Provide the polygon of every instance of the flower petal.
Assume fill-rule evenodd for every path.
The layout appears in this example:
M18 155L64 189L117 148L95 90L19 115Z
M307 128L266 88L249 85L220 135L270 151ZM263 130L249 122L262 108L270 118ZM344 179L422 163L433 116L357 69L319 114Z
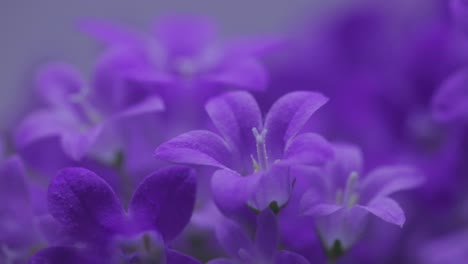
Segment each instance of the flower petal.
M362 200L367 202L377 197L381 197L390 195L396 192L416 188L424 183L424 178L418 170L410 166L383 166L385 167L380 167L370 172L364 180L362 186Z
M266 89L268 81L268 75L264 66L257 60L251 57L241 59L237 58L223 62L224 64L219 71L205 76L204 77L208 82L220 85L229 86L247 89L254 91L262 91Z
M303 196L301 200L301 207L304 215L317 216L324 216L332 214L342 209L343 207L339 205L324 202L325 197L321 197L315 190L311 189L306 192Z
M123 111L119 113L114 117L116 118L125 118L144 114L158 112L163 111L165 108L162 98L156 95L152 95L154 96L149 96L140 102L137 103L127 108Z
M298 164L317 165L322 164L332 159L334 155L333 149L330 143L321 136L317 134L311 133L305 133L299 135L294 138L287 144L284 155L284 159L281 161L282 163L286 162L289 164Z
M49 185L48 194L48 201L49 211L56 220L73 235L79 239L100 241L117 232L121 227L124 212L121 205L114 192L105 181L94 173L84 168L67 168L58 172Z
M355 172L359 174L362 173L363 167L363 156L360 148L356 146L347 144L334 144L334 159L326 165L327 175L329 175L329 180L332 184L332 188L344 188L351 173Z
M109 22L94 20L86 20L79 23L79 29L90 36L102 42L107 45L126 45L130 46L141 45L144 38L141 34L133 30L126 28L123 26L115 24Z
M396 201L390 198L384 197L380 197L372 201L366 206L358 206L363 208L371 213L387 222L397 225L401 227L404 225L406 219L404 211Z
M445 82L435 94L433 100L433 114L436 119L443 121L463 120L467 121L468 117L468 69L463 69L452 76Z
M213 200L223 214L234 217L242 210L247 210L247 200L250 198L258 183L259 178L255 175L251 175L244 177L233 171L229 170L218 170L213 175L211 182L211 190L213 194Z
M67 155L74 160L77 161L82 159L94 145L102 132L102 125L98 125L90 129L83 133L79 131L70 130L62 132L61 137L62 148Z
M279 243L280 236L279 231L278 223L276 217L272 211L268 207L258 215L257 220L256 237L255 241L256 247L262 255L264 259L271 259L274 255L277 250Z
M162 235L165 241L169 241L181 233L190 220L194 207L196 192L196 179L193 170L187 167L177 166L173 166L157 171L144 179L135 192L129 206L129 213L142 230L156 230Z
M246 92L230 92L210 100L206 105L205 108L212 121L221 134L231 146L239 151L240 158L243 159L243 164L252 164L250 155L256 151L256 144L252 129L256 128L261 132L262 124L262 116L258 105L254 97L250 94ZM245 168L253 170L253 168Z
M173 250L169 250L171 249L167 250L167 263L170 264L200 264L202 263L198 261L191 257Z
M283 151L286 143L299 132L314 113L328 101L326 97L319 93L303 91L297 91L286 94L275 102L268 113L265 119L265 127L268 131L266 141L269 148L272 153L279 156Z
M55 105L65 105L71 103L73 95L76 95L82 92L84 85L81 74L72 66L66 63L56 62L58 63L49 64L40 71L37 80L37 85L39 90L39 94L48 104Z
M214 42L217 33L214 23L205 17L187 16L179 15L177 16L167 16L156 21L154 28L154 32L158 42L160 42L174 56L196 56Z
M232 221L226 219L226 220L219 224L216 229L216 236L221 246L228 255L236 259L240 259L239 252L241 250L245 250L248 254L254 252L254 248L252 242L238 225Z
M277 253L274 260L274 264L310 264L310 262L302 256L296 253L283 250Z
M156 158L172 162L199 165L204 165L222 168L227 168L231 162L231 153L228 147L222 138L211 132L203 130L195 130L178 136L162 144L156 149L155 154Z
M294 177L290 173L290 166L275 165L268 170L269 171L260 172L255 175L259 178L256 183L251 196L248 202L249 206L258 210L261 211L269 207L272 202L276 202L279 208L283 208L289 200L293 187Z

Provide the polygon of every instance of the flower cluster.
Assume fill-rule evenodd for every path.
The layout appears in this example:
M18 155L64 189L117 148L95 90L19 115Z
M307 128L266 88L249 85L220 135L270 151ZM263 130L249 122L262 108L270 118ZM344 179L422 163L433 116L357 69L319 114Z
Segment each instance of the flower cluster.
M467 258L468 228L466 157L468 106L468 5L461 0L442 1L432 0L424 4L425 12L414 11L408 19L400 16L406 5L386 5L366 2L331 11L329 19L313 17L285 34L228 39L219 37L215 23L207 18L185 15L161 17L147 33L96 19L79 22L78 29L102 46L89 76L75 67L62 61L48 63L39 69L34 84L36 97L26 113L0 141L0 263L64 264L116 264L121 263L198 264L425 263L465 263Z

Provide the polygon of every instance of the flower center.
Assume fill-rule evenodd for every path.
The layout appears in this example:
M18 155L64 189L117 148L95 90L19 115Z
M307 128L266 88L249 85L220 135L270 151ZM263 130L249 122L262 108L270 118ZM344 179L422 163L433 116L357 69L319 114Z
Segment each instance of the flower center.
M195 75L197 68L193 59L186 57L182 57L174 59L174 65L176 73L181 76L189 79L191 78Z
M80 92L76 93L71 96L71 100L74 104L75 109L76 113L84 122L89 124L94 125L98 124L102 119L101 115L98 112L92 105L89 101L87 97L88 95L88 89L82 89Z
M116 241L117 243L117 247L122 251L122 255L118 257L120 261L123 261L123 263L151 263L160 264L164 263L165 257L163 246L161 241L151 232L147 232L139 235L135 237L127 238L120 238Z
M336 204L345 206L349 208L351 208L355 205L356 205L359 199L359 194L357 190L357 184L359 177L358 173L356 172L352 172L348 177L344 191L340 188L336 191Z
M266 140L267 130L265 129L262 130L260 134L255 126L252 130L254 136L256 141L257 158L256 160L252 154L251 156L253 163L254 168L256 172L262 170L267 170L269 166L268 163L268 158L266 144Z

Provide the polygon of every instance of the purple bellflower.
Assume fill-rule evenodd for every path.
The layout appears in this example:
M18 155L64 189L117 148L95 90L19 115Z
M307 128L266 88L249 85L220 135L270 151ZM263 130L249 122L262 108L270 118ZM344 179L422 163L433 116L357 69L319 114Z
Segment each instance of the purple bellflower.
M362 177L363 169L362 155L358 147L336 144L335 149L335 159L327 164L323 169L305 168L310 171L316 183L304 195L301 202L304 215L315 216L316 227L329 256L334 259L344 253L343 251L349 249L358 238L365 226L365 217L370 213L390 223L401 227L405 222L405 215L403 210L397 202L389 197L393 193L404 190L414 188L422 184L423 178L414 168L405 166L391 166L379 167L368 173L366 177Z
M93 149L103 156L111 155L117 146L115 141L109 140L115 136L113 128L119 121L144 114L162 111L164 106L160 97L154 95L135 98L122 93L125 92L117 87L110 91L108 87L97 87L92 84L86 84L78 72L68 64L58 63L47 66L38 76L38 93L46 103L46 107L32 113L24 119L17 129L15 136L16 144L20 150L29 146L36 142L58 136L64 153L73 160L80 160ZM102 136L105 132L106 137ZM113 141L108 143L102 142Z
M296 164L319 164L324 162L333 155L331 148L325 139L314 133L299 133L301 129L315 111L326 103L328 99L319 93L298 91L290 93L282 97L273 105L263 121L261 112L254 97L246 92L230 92L212 99L206 104L205 109L222 137L212 132L204 130L198 130L185 133L159 146L155 152L157 158L173 162L190 164L211 166L219 169L213 175L211 184L214 200L224 214L229 214L245 209L247 205L256 210L261 211L271 205L278 210L287 203L294 184L294 175L290 175L289 170L290 166Z
M82 26L84 31L108 45L111 51L109 59L114 62L118 69L128 77L137 80L171 84L167 87L179 87L187 84L202 89L215 85L241 87L246 89L261 90L266 88L267 75L265 69L259 62L257 57L274 48L280 43L277 38L244 39L222 42L217 39L217 31L213 22L203 17L181 16L166 16L154 23L151 34L146 34L107 23L96 21L86 21Z
M252 264L256 263L267 264L308 264L309 262L304 257L292 252L284 250L278 251L278 246L280 241L280 237L278 225L276 217L270 209L266 209L257 216L257 224L255 238L253 242L246 233L234 222L227 220L223 222L217 227L216 234L219 242L225 251L230 256L230 260L225 258L212 260L207 264Z
M169 242L182 232L189 221L194 207L196 187L196 179L193 171L186 167L175 166L160 170L146 177L137 188L129 204L127 213L123 208L119 200L109 185L101 178L94 173L84 168L67 168L60 171L49 185L48 196L49 211L67 235L69 242L63 246L50 247L39 252L33 259L32 263L63 263L63 259L70 259L70 263L149 263L191 263L200 263L196 260L167 248ZM74 244L83 246L69 246Z

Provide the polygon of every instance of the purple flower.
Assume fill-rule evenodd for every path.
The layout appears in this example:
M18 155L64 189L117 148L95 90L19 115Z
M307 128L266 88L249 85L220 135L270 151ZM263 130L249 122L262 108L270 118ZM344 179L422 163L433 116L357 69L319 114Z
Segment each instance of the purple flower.
M315 182L311 189L305 193L301 201L304 215L316 216L316 225L325 247L333 257L339 256L355 242L363 229L365 217L370 213L388 222L402 227L405 222L405 215L403 210L397 202L389 197L393 193L404 190L414 188L422 184L423 178L414 168L403 166L393 166L379 167L368 173L366 177L362 177L363 169L362 155L359 149L353 146L345 145L335 145L335 159L327 164L323 169L313 169L307 168Z
M269 206L273 206L278 210L286 204L294 184L294 175L290 175L289 170L290 166L296 164L321 164L331 156L332 151L328 144L321 136L311 133L298 134L314 112L327 102L327 98L318 93L297 91L290 93L282 97L273 105L263 121L261 112L253 96L246 92L230 92L209 101L205 107L212 121L219 131L222 137L209 131L198 130L185 133L159 146L155 153L157 158L173 162L212 166L221 169L214 173L211 183L214 200L224 214L229 214L245 207L246 203L251 207L260 211Z
M0 263L25 263L31 251L42 243L43 239L36 221L30 189L30 187L26 180L26 174L24 166L21 160L15 156L6 160L0 167L0 198L2 202L0 205Z
M82 168L68 168L61 170L49 185L48 196L49 211L68 236L69 240L84 243L85 247L77 248L60 247L43 250L36 255L33 263L48 263L60 258L56 255L64 254L72 258L85 258L96 259L103 263L115 263L119 261L162 261L167 258L168 264L171 257L187 259L192 263L199 263L194 260L179 253L164 249L165 245L174 239L184 229L191 217L195 201L196 183L193 171L185 167L170 167L156 172L145 178L137 188L129 204L127 212L123 209L122 205L109 185L97 175L90 171Z
M212 264L246 264L263 263L286 264L308 264L309 262L303 257L295 253L283 250L278 252L278 247L280 240L278 225L276 217L270 209L266 209L259 214L257 218L257 225L255 237L255 241L252 241L248 236L238 225L231 221L226 221L217 227L216 234L218 239L225 252L230 256L230 259L216 259L207 263Z
M83 30L111 47L110 59L119 71L134 80L171 84L167 87L194 86L200 89L206 89L213 86L231 86L257 90L263 90L266 86L267 75L265 69L259 62L257 57L277 46L279 42L276 38L241 39L222 42L217 39L217 31L213 22L204 17L182 16L167 16L158 20L153 26L150 34L142 33L107 23L96 21L86 21L82 26ZM194 95L201 92L197 90Z
M164 109L163 103L159 97L152 95L148 96L130 97L130 91L126 91L117 86L111 90L86 83L75 69L66 64L58 63L49 65L40 72L37 85L39 94L46 103L46 107L32 113L24 119L17 129L15 135L16 144L20 150L26 148L39 141L47 140L53 137L58 137L64 152L67 156L75 160L79 160L91 150L103 155L115 154L116 142L111 140L115 137L115 129L116 121L127 120L128 118L148 113L158 112ZM133 90L133 95L138 94Z

